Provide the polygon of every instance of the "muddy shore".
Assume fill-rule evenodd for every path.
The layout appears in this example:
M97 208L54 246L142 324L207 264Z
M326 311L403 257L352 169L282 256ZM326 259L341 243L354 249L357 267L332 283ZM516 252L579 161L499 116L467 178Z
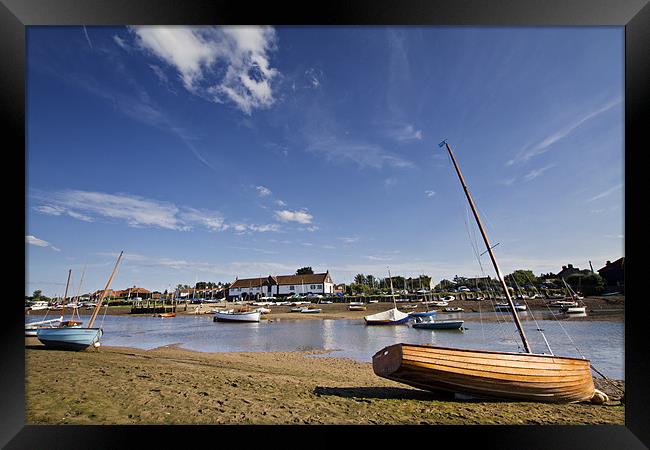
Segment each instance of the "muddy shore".
M267 306L272 311L262 317L269 320L278 319L318 320L323 319L361 319L367 315L387 310L393 308L393 303L382 302L380 303L367 303L365 311L348 311L349 303L313 304L308 306L322 309L322 313L314 314L305 314L290 312L291 306L281 306L277 305ZM587 317L579 317L561 314L557 308L548 309L547 304L549 300L543 299L526 300L527 307L533 314L537 311L546 312L552 311L556 314L558 319L577 320L597 320L624 321L625 296L606 296L604 297L587 297L583 301L587 308ZM180 304L177 308L177 315L194 315L196 311L207 313L212 309L231 308L235 306L232 302L201 304ZM464 308L464 312L488 313L493 312L493 302L489 301L453 300L448 306ZM428 307L422 302L397 303L398 308L404 312L419 311L425 311ZM131 306L110 306L106 311L106 315L131 315ZM44 316L47 311L48 316L57 317L61 315L61 310L52 310L26 311L26 316ZM91 314L90 310L83 308L79 310L81 316ZM65 317L69 317L72 313L72 308L65 308ZM531 320L530 314L521 314L521 320ZM442 307L429 307L442 313ZM412 304L417 308L408 308ZM103 307L100 314L104 314ZM152 314L143 314L144 317Z
M624 424L624 408L617 390L595 379L597 387L610 395L610 401L604 405L585 403L556 405L535 403L458 400L451 395L430 393L378 377L373 373L371 363L328 357L326 352L224 353L203 353L167 346L147 351L120 347L105 347L79 352L46 350L33 338L26 347L26 423L31 424Z

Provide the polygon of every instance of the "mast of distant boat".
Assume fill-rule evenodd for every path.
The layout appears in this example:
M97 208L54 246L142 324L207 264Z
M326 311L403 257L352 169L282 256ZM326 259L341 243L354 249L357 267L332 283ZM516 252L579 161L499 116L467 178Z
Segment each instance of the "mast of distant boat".
M441 148L444 143L449 154L454 166L461 184L463 188L475 218L494 267L498 278L503 289L520 336L523 342L524 348L527 353L532 353L528 342L511 297L509 291L494 255L489 240L483 227L471 196L462 174L457 164L449 144L444 140L439 145Z
M390 273L390 270L387 266L389 276L391 291L391 296L393 300L395 309L397 309L395 297L393 289L392 277Z
M89 320L87 328L92 328L93 324L102 305L103 301L106 296L111 282L115 274L123 253L123 250L119 256L113 271L106 285L101 297L96 305L90 320Z
M64 311L66 305L65 304L65 303L67 299L68 288L70 280L71 273L71 269L69 269L68 277L67 279L66 288L64 296L62 303L62 309L61 313L63 317L65 316Z

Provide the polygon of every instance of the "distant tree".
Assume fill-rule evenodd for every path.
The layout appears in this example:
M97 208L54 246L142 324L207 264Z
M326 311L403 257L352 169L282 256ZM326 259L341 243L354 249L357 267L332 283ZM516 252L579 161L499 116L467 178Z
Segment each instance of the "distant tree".
M453 280L453 281L456 285L461 286L466 285L468 282L467 278L463 277L458 277L460 276L456 275Z
M296 275L312 274L314 273L312 267L308 266L310 267L304 267L300 268L296 271Z
M365 275L361 274L357 274L354 278L354 283L359 285L363 285L366 283L366 279Z
M531 270L518 269L512 273L506 276L506 282L511 283L515 283L521 287L525 285L532 284L537 284L538 280Z
M593 295L601 293L604 288L604 280L598 273L591 273L585 274L581 273L579 274L573 274L567 277L566 281L574 291L579 291L586 295Z
M454 284L452 281L445 279L444 279L440 281L440 282L435 288L436 290L440 290L444 291L454 286Z
M35 290L32 295L32 298L35 300L37 300L41 298L42 291L40 290Z

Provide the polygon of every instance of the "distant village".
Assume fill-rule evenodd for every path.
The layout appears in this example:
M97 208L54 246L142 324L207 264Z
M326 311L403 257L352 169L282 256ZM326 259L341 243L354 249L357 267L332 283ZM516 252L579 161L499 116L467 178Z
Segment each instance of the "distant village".
M198 282L193 286L179 284L173 291L153 291L137 286L116 290L109 290L107 294L108 302L129 303L145 300L169 300L193 302L232 300L243 300L265 298L279 298L295 296L312 297L323 297L389 294L392 287L395 293L406 294L420 294L432 292L475 292L493 289L499 290L498 280L490 277L471 278L455 276L453 280L442 280L436 285L430 276L424 275L406 278L398 275L384 278L377 278L372 275L357 274L351 284L336 283L329 272L314 273L310 267L304 267L289 275L269 275L265 277L247 278L237 278L232 282ZM610 292L624 293L624 256L612 262L608 261L601 269L580 269L571 264L564 265L556 274L551 273L534 276L531 270L517 270L506 276L506 281L512 289L533 290L545 290L562 289L562 280L586 295L593 295ZM83 302L96 302L101 296L104 290L97 290L80 296L76 301ZM32 296L26 296L26 301L51 300L35 291Z

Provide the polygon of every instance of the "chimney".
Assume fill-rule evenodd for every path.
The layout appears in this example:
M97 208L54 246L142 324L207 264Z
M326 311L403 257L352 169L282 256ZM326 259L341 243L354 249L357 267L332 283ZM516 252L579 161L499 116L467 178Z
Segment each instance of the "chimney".
M562 266L562 269L565 270L567 269L567 266Z
M608 260L607 262L606 260L606 266L609 266L611 263L612 262Z
M573 265L572 264L568 264L568 268L572 269L573 267Z

